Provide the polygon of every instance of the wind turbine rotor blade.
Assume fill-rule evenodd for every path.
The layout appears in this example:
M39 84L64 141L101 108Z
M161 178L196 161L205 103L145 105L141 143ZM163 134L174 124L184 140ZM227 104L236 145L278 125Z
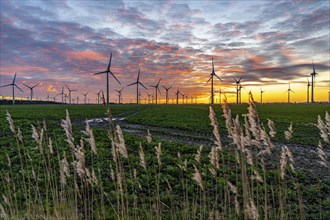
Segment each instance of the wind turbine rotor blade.
M222 83L223 81L218 75L214 74Z
M130 86L137 84L139 82L136 82L132 83L128 85L127 86L127 87Z
M161 92L157 86L158 93L159 92L162 96Z
M16 79L17 71L14 76L13 83L13 85Z
M161 79L160 79L156 86L157 86L157 89L160 83Z
M107 71L101 71L103 72L94 73L93 75L104 74L102 73L107 73Z
M212 76L211 76L207 82L207 83L211 80Z
M166 91L167 89L163 84L162 86Z
M112 57L112 53L111 52L109 63L107 69L108 71L110 69Z
M142 83L138 82L139 84L147 90L148 90Z
M111 75L115 78L118 83L121 84L114 74L110 71Z
M40 84L38 83L31 88L34 88Z
M139 68L137 79L138 82L139 80L140 74L140 70Z
M242 76L241 76L238 81L240 82L242 78Z
M1 86L0 87L2 87L12 86L14 84L10 84Z
M31 89L32 88L24 83L23 84L23 85Z
M22 89L15 84L14 85L22 92L24 92Z

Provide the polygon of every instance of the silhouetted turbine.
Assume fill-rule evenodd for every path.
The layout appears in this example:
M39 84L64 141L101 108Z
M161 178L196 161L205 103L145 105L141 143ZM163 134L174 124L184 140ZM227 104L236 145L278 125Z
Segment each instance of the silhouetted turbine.
M314 99L314 91L315 77L318 73L315 72L315 67L313 62L312 64L313 68L313 71L310 75L312 76L312 80L311 89L312 87L311 94L311 101L313 104L315 100Z
M22 84L30 89L30 99L32 102L33 96L33 89L40 84L38 83L35 85L31 87L27 85L24 83Z
M180 90L177 88L177 92L175 93L176 95L176 104L178 104L179 96L179 94L182 94L178 91Z
M260 88L260 103L262 103L262 98L263 94L265 91Z
M62 100L61 98L62 104L63 102L63 96L65 95L64 91L64 87L62 87L62 89L61 93L58 94L54 97L58 97L56 96L61 95Z
M239 90L240 84L240 82L242 78L242 76L237 80L235 77L234 79L236 83L236 104L238 104L239 98L239 92L240 88Z
M168 104L168 93L169 89L173 88L171 87L173 86L168 87L168 88L164 86L163 87L166 91L166 104Z
M161 80L160 78L158 82L155 86L151 86L149 87L154 87L155 88L156 96L156 105L158 102L158 91L161 95L161 93L159 89L159 85Z
M285 93L287 92L288 94L288 103L290 103L290 92L291 92L295 93L294 92L292 89L291 91L290 84L289 82L289 88L288 89Z
M214 68L213 57L212 58L212 73L209 75L211 75L208 81L207 80L207 84L211 79L211 104L214 104L214 79L213 79L215 75L222 83L222 79L218 76L215 74Z
M84 95L83 93L84 99L84 104L86 104L87 99L87 95L88 93L87 91Z
M309 87L311 86L308 76L307 78L307 103L309 103L309 90L310 88Z
M68 99L69 97L69 104L71 104L71 92L77 91L78 90L74 90L70 89L65 83L65 85L69 92Z
M107 94L107 104L109 104L109 74L111 74L116 80L120 85L121 83L119 81L111 71L110 68L111 67L112 53L111 53L109 62L108 66L106 70L101 72L95 73L93 74L96 75L106 73L107 78L106 78Z
M135 104L139 104L139 96L138 98L139 94L139 85L140 85L146 89L147 90L148 90L139 80L140 74L140 70L139 68L137 79L137 81L128 85L127 87L136 84L137 87L136 96L137 103Z
M15 96L14 91L15 89L13 88L17 87L20 91L24 92L23 91L20 87L17 86L15 82L17 73L15 73L14 78L11 84L9 84L1 86L2 87L12 86L12 102L14 106L15 102Z
M121 100L122 92L124 88L124 87L120 90L116 90L114 91L118 92L118 104L121 104Z

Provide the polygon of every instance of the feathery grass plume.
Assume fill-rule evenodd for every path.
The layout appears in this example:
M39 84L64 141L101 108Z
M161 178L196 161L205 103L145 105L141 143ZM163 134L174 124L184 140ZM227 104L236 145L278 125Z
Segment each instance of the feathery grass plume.
M70 175L69 164L67 160L65 152L64 153L63 158L60 163L60 181L63 186L67 185L66 184L66 177L69 177Z
M177 156L180 160L181 156L180 152L177 152Z
M8 167L11 167L11 160L8 154L6 154L7 159L8 163Z
M53 156L54 153L52 144L52 140L50 137L48 140L48 147L51 155L52 154Z
M7 197L4 195L2 195L4 201L7 205L11 205L10 204Z
M287 156L285 147L287 146L282 146L282 148L280 158L280 173L282 181L284 179L285 171L287 164Z
M12 118L9 112L6 110L6 120L8 121L10 129L12 133L16 134L14 123Z
M252 93L250 91L249 96L249 101L250 99L248 110L247 116L249 121L250 126L250 130L257 141L261 140L260 139L260 120L257 112L256 105L254 101Z
M184 160L184 164L183 168L186 173L187 171L187 159Z
M92 182L96 185L98 185L99 182L98 181L94 168L92 168L92 172L91 177Z
M327 157L323 149L323 147L321 142L320 140L317 148L318 156L320 159L320 164L323 166L328 167L327 162Z
M211 124L213 128L213 134L215 138L215 141L214 142L219 149L222 150L222 146L220 134L218 128L218 123L216 117L216 116L212 107L210 105L209 108L209 116L211 123Z
M229 186L231 192L235 194L237 194L237 187L230 182L228 180L227 183Z
M158 161L158 165L161 166L161 142L159 142L158 146L155 147L156 151L157 161Z
M198 150L197 148L197 153L195 154L195 158L194 158L197 163L199 164L200 163L202 148L203 150L203 146L202 144L199 148Z
M125 142L124 137L122 133L122 131L119 125L117 125L116 128L116 133L118 137L119 143L116 143L117 147L117 148L119 152L123 157L127 159L128 157L128 155Z
M144 167L142 168L146 171L147 170L146 166L145 155L143 148L141 144L141 143L140 141L139 148L140 146L139 153L140 163L141 167Z
M211 149L211 150L208 156L210 160L210 163L218 170L220 169L219 160L218 149L220 148L213 146Z
M17 136L20 142L23 142L23 138L22 133L19 127L18 126L17 132Z
M32 138L38 143L39 147L40 154L43 155L43 149L42 145L43 135L43 127L41 130L39 135L38 132L37 132L35 127L32 125L31 124L32 128Z
M286 146L284 146L286 150L286 154L288 158L290 163L289 164L290 167L293 172L295 172L294 163L294 161L292 153L288 147Z
M328 132L330 132L330 114L329 116L328 111L326 111L325 117L326 125Z
M43 119L43 130L46 131L47 131L47 128L45 119Z
M150 143L152 142L152 138L151 134L149 130L147 130L147 136L146 134L147 143L151 144Z
M235 150L235 159L237 164L240 164L240 158L239 154L237 150Z
M250 197L249 202L247 205L246 210L245 210L249 217L249 219L258 220L259 218L259 214L254 202L253 198L251 198Z
M88 122L86 122L86 124L85 131L83 133L88 136L87 140L91 147L92 152L96 155L97 155L97 149L94 136L93 132Z
M77 145L77 146L74 151L74 152L76 159L74 163L75 167L75 169L78 175L81 179L85 181L86 179L86 168L85 153L84 144L82 140L80 140L80 145Z
M253 161L253 157L251 151L247 148L246 147L245 151L247 159L247 163L251 166L255 165L254 164Z
M250 127L247 116L245 113L244 115L241 115L244 117L244 121L245 135L244 139L245 141L245 145L250 146L251 146L251 138Z
M266 129L262 126L261 125L260 134L260 138L263 143L269 151L269 155L271 152L271 151L274 147L274 145L271 140L269 136L266 131Z
M0 209L1 213L0 211L0 217L3 219L9 219L9 217L1 203L0 204Z
M293 131L293 127L291 122L290 125L287 131L284 132L285 135L285 139L289 141L292 137Z
M193 176L192 178L197 184L201 189L203 192L204 190L204 188L202 180L201 174L198 168L194 165L194 171L195 171Z
M252 179L254 179L261 183L263 183L263 180L261 176L260 176L258 171L254 168L252 168L254 175L253 174Z
M226 100L222 106L221 106L223 110L223 116L225 119L226 128L229 136L229 138L232 132L232 119L231 110Z
M111 164L110 162L110 174L112 181L115 181L115 174Z
M269 129L269 134L273 139L275 137L276 133L276 129L275 125L273 121L267 118L267 122L268 120L267 124L270 130Z
M63 128L66 134L66 140L70 147L73 152L75 148L74 143L74 139L72 135L72 126L68 110L66 108L66 119L62 119L61 121L61 125Z
M231 136L233 142L241 152L244 152L244 143L243 145L244 140L244 136L242 135L242 131L240 125L239 118L238 114L235 119L234 121L233 119L233 128L231 130L232 132L230 136ZM242 138L243 136L243 140Z
M329 138L329 134L327 130L327 128L325 124L319 114L318 116L318 122L317 126L319 129L320 130L320 134L322 138L326 143L330 143Z
M116 165L118 164L117 161L118 163L117 158L117 153L116 146L113 140L111 142L111 151L113 160Z
M123 192L122 177L120 171L119 173L118 171L117 175L118 187L120 189L118 189L121 194Z

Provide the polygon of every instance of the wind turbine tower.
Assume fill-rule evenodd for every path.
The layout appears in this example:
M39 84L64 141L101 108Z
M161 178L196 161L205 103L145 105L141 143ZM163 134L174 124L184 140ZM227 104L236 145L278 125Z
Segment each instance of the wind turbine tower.
M139 104L139 85L140 85L146 89L147 90L148 90L139 80L140 74L140 70L139 68L137 79L137 81L128 85L128 86L132 86L132 85L136 84L137 88L136 93L136 104Z
M161 79L159 79L158 83L156 85L152 86L149 87L154 87L155 89L156 95L155 99L156 97L156 101L155 104L158 104L158 91L161 95L160 89L159 91L159 86Z
M101 74L106 73L106 77L107 75L106 79L107 93L107 98L106 96L107 100L107 106L109 103L109 74L111 74L116 81L120 84L122 84L119 81L111 71L110 68L111 66L112 54L111 52L109 63L107 69L104 71L96 73L94 73L94 75L98 75Z
M214 67L213 56L212 58L212 73L209 75L211 75L208 81L207 80L207 84L211 79L211 104L214 104L214 76L216 76L222 83L222 79L218 76L215 74Z
M168 88L164 86L163 87L166 91L166 104L168 104L168 93L169 89L173 88L171 87L173 86L168 87Z
M263 95L263 94L265 91L260 88L260 103L263 103L262 99Z
M37 86L40 84L38 82L36 85L32 86L33 87L26 85L24 82L23 85L30 89L30 99L32 102L33 96L33 89Z
M289 82L289 87L287 91L286 91L288 94L288 103L290 103L290 92L294 92L292 89L291 91L290 84Z
M9 84L1 86L2 87L12 86L12 102L14 106L15 104L15 95L14 91L15 89L14 90L15 87L19 89L19 90L23 92L23 91L15 82L17 73L15 73L14 78L11 84Z
M241 87L240 82L242 78L242 76L237 80L235 77L234 79L236 83L236 103L237 105L239 101L239 97L240 85Z
M69 92L68 99L69 97L69 104L71 104L71 92L78 91L76 90L71 89L66 85L65 85Z
M309 103L309 94L310 86L311 86L308 76L307 79L307 103Z
M124 87L120 90L116 90L114 91L118 92L118 104L121 104L121 100L122 92L124 88Z
M313 103L315 102L314 97L314 90L315 84L314 86L315 82L315 77L318 73L315 72L315 67L313 62L312 61L313 71L310 75L312 76L311 93L311 102Z

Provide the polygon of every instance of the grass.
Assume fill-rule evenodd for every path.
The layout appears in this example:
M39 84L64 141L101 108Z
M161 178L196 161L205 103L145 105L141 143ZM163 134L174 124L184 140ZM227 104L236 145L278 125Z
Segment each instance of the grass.
M287 130L291 121L293 122L293 139L288 141L298 143L309 137L297 128L316 122L317 114L324 116L325 110L324 106L307 106L305 111L299 106L262 105L257 107L262 123L266 126L268 118L274 119L279 138L270 138L267 134L261 141L253 131L256 115L247 111L247 105L231 106L232 115L248 113L252 120L245 122L243 117L226 125L222 110L214 105L215 117L211 118L214 126L210 125L208 106L128 106L110 106L113 115L129 115L133 112L139 112L127 119L132 122L158 126L214 133L216 139L218 127L221 135L227 135L227 129L231 137L231 145L237 150L231 151L214 147L210 149L153 139L148 141L144 138L136 137L129 134L122 134L121 129L110 122L108 130L98 129L90 130L77 124L71 128L71 121L96 117L106 117L104 106L6 106L2 108L1 130L0 179L0 191L2 195L0 211L1 218L65 218L76 219L80 218L155 219L165 218L178 219L198 218L203 219L280 219L328 218L330 213L328 207L330 191L329 181L316 178L306 178L305 174L292 169L292 162L288 152L280 159L281 153L286 151L282 144L282 152L272 151L272 155L257 155L262 150L270 148L273 141L284 141L283 132ZM14 120L14 129L10 130L6 117L5 108L10 112ZM314 125L316 135L311 135L311 143L320 140L319 132ZM261 123L255 123L260 132L264 129ZM143 151L145 166L141 166L141 156ZM66 107L69 111L70 119L65 113ZM19 137L18 126L22 132L22 138ZM97 151L91 150L94 142ZM300 131L302 136L295 140ZM262 149L256 148L259 143ZM197 154L201 159L195 159ZM65 167L70 169L66 173ZM271 142L262 142L267 139ZM276 112L280 112L281 118Z

